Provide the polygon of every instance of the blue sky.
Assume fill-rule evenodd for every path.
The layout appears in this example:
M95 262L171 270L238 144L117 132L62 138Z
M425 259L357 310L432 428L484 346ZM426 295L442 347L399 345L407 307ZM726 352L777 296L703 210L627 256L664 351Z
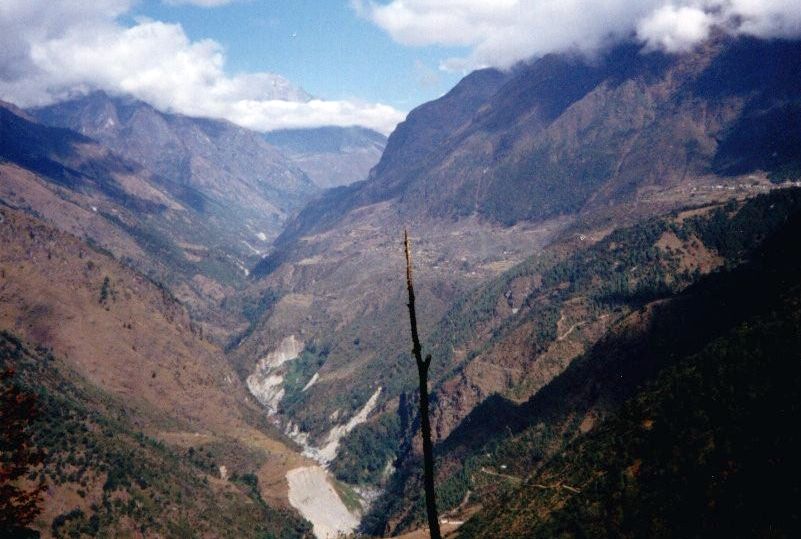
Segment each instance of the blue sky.
M439 70L440 63L447 58L466 54L465 47L409 46L398 44L383 30L370 21L358 16L345 0L246 0L210 8L188 5L172 5L156 0L150 0L135 7L129 17L146 16L157 20L179 23L193 40L212 38L224 46L226 54L226 69L229 73L267 71L282 75L316 97L337 100L359 100L386 103L404 112L449 90L462 77L461 73Z
M735 35L766 37L801 37L801 14L797 0L585 0L263 0L0 0L0 99L25 107L48 105L96 90L135 97L166 111L227 120L260 131L328 125L362 125L389 134L409 110L448 91L467 71L484 66L506 68L551 52L578 51L590 54L616 40L638 39L647 48L682 54L708 37L713 28ZM314 98L295 89L299 85Z

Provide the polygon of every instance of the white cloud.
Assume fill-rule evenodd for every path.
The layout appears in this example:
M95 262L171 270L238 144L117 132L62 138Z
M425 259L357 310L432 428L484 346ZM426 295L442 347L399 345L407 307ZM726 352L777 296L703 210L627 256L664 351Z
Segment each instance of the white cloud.
M358 125L367 126L387 134L403 119L403 115L389 105L360 103L351 101L329 101L313 99L306 102L280 101L282 100L265 101L245 100L232 103L226 109L226 117L243 126L262 131L282 128L305 127L315 127L323 125Z
M683 52L690 49L709 35L709 31L715 21L713 16L699 8L687 7L663 6L637 24L637 36L651 48L656 49L662 49L668 52Z
M442 66L447 69L468 69L485 66L508 67L519 61L553 52L572 50L590 52L611 41L636 36L650 46L674 52L684 51L706 38L711 28L717 26L733 34L747 34L762 37L796 37L801 35L801 7L798 0L488 0L392 0L385 2L370 0L350 0L354 10L386 31L397 42L411 46L436 45L467 47L470 52L464 57L447 59Z
M742 18L738 28L744 33L760 36L783 37L796 37L801 35L801 6L797 0L732 0L727 13L729 17L738 16Z
M130 0L100 0L90 3L73 0L54 2L46 0L4 0L0 5L0 98L24 106L43 105L94 89L102 89L114 94L130 94L162 109L190 115L223 118L259 130L327 125L362 125L388 133L404 115L387 105L314 99L282 77L269 73L249 73L229 75L225 72L225 55L222 46L213 40L191 41L180 25L151 20L139 20L131 27L122 26L116 19L130 9Z

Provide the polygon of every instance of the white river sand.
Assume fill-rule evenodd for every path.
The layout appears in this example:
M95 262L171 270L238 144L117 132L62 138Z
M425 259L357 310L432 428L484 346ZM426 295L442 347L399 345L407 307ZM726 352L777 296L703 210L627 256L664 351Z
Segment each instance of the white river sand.
M308 520L313 524L313 530L317 539L335 539L340 533L349 534L360 524L357 516L349 512L329 481L327 471L319 466L308 466L290 470L286 476L289 486L289 502L294 507Z

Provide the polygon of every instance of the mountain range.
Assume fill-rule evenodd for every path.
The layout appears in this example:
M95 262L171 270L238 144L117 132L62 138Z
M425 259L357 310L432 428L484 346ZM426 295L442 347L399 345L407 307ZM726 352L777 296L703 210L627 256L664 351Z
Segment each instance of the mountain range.
M430 390L441 517L464 523L458 537L605 536L796 535L799 519L791 500L801 483L791 456L799 440L785 428L797 407L798 235L801 194L801 42L718 35L686 53L669 54L622 42L593 55L550 54L503 71L483 68L466 76L445 96L412 110L389 137L358 127L255 132L227 122L172 114L130 97L95 92L31 111L0 102L0 353L22 389L38 396L43 412L30 429L34 442L43 449L44 510L33 526L45 536L90 535L296 537L356 531L381 537L416 531L424 525L416 373L410 360L402 234L411 233L420 335L433 358Z
M206 326L207 333L224 342L236 334L247 320L221 303L243 286L250 268L267 249L289 215L321 191L319 186L260 134L220 121L165 114L140 101L96 92L79 99L25 112L10 105L2 107L3 120L2 154L6 179L3 185L8 201L53 220L59 228L88 238L151 277L168 285ZM353 141L348 152L363 142L369 147L363 160L377 152L382 137L375 132L373 141ZM346 156L328 148L324 158L330 161ZM328 136L335 137L339 129L333 128Z
M302 378L295 388L288 386L279 409L289 430L297 428L322 443L329 436L332 417L353 416L381 388L374 419L342 440L333 468L341 479L385 485L388 462L403 466L403 444L415 445L414 430L403 431L404 417L414 416L414 373L405 350L403 260L399 243L403 227L409 227L416 249L418 306L435 360L435 437L444 442L475 406L496 393L523 401L544 387L595 341L605 335L616 316L586 318L598 308L577 298L563 308L553 305L491 352L483 349L500 338L497 319L520 311L539 285L537 271L501 290L503 297L473 296L476 285L519 271L519 265L550 243L555 256L595 244L614 229L682 208L713 207L730 199L749 197L772 190L786 179L797 179L799 90L798 43L718 36L688 54L676 55L643 51L636 45L621 45L592 60L569 55L551 55L507 73L486 70L469 75L444 97L413 110L389 138L384 154L366 181L327 192L288 223L273 250L252 272L274 304L232 355L237 369L246 377L256 372L252 360L291 333L326 355L306 359L286 372ZM669 247L689 252L686 270L704 274L719 267L717 250L702 243ZM399 515L385 512L378 531L402 531L422 520L394 521ZM464 326L483 333L482 338L453 336ZM454 322L444 317L455 305L464 308ZM409 502L390 488L387 499ZM487 312L494 320L487 328L479 323ZM396 436L400 445L375 442ZM573 338L572 326L584 329Z
M270 253L253 270L261 288L279 298L233 355L241 372L253 370L248 358L259 357L270 344L302 329L305 342L318 341L330 350L316 382L293 407L290 417L311 426L326 424L326 418L342 408L343 399L365 402L379 384L385 386L405 362L405 334L394 327L402 320L404 285L398 235L408 225L418 253L420 306L426 324L434 324L460 296L484 281L500 275L558 238L598 238L614 228L691 204L702 205L770 190L797 161L798 124L778 122L799 112L798 43L719 37L682 56L643 52L633 45L621 45L592 60L554 54L505 74L492 71L474 72L443 98L415 109L390 137L384 154L368 180L328 191L289 222ZM745 139L763 151L748 154L737 150ZM387 406L398 395L384 391ZM776 158L776 167L765 160L766 153ZM357 366L363 377L348 376Z

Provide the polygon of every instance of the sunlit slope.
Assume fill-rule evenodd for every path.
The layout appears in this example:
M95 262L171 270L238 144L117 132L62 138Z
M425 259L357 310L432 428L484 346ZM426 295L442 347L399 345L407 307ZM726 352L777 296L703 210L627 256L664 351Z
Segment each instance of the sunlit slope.
M4 208L0 225L0 296L0 328L12 332L22 340L52 352L89 385L118 402L131 427L183 454L191 449L207 454L213 467L225 466L230 473L257 475L261 494L268 504L288 507L285 472L306 462L271 429L216 345L209 343L191 321L185 308L164 288L76 238L20 213Z

